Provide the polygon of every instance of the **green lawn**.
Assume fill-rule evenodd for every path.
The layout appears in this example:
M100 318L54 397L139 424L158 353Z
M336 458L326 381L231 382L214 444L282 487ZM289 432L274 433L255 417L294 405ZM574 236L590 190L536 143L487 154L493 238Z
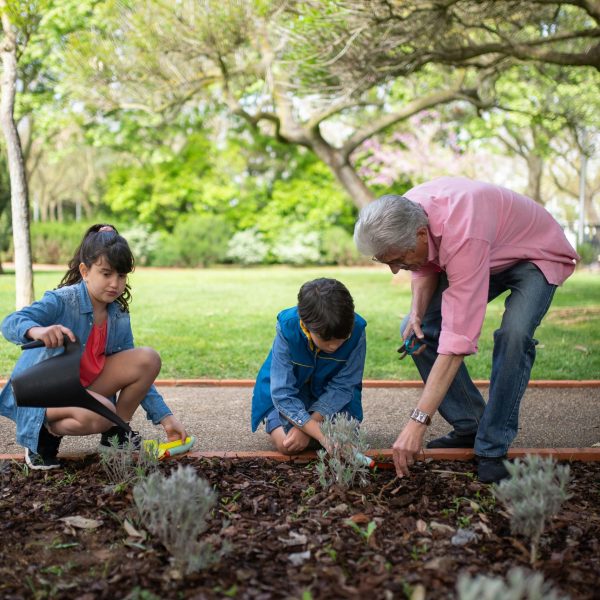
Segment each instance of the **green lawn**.
M294 305L298 289L303 282L321 276L332 276L344 282L354 296L357 310L368 320L368 351L365 377L371 379L418 379L418 374L410 360L399 361L396 349L399 344L399 325L410 304L410 290L407 273L394 279L385 268L222 268L206 270L168 270L140 269L132 276L133 302L130 311L137 345L151 345L159 351L163 360L162 378L214 377L219 378L253 378L269 350L274 332L275 316L280 309ZM549 313L537 333L538 354L532 377L538 379L587 379L600 377L600 276L580 271L558 290ZM504 301L501 297L489 305L478 354L466 359L473 378L489 379L493 333L500 320ZM3 317L14 309L14 275L0 275L0 313ZM2 341L0 356L0 377L7 377L19 353L17 347ZM35 278L36 298L57 285L62 272L38 272Z

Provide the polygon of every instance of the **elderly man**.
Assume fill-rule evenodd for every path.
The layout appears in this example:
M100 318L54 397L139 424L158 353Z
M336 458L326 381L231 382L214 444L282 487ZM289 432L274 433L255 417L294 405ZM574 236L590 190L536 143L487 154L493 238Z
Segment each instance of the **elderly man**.
M412 300L410 312L400 327L404 341L414 334L423 345L412 356L426 385L409 420L393 445L395 467L399 477L407 475L417 453L421 451L425 430L436 410L453 426L451 433L428 443L429 448L473 447L478 463L478 478L485 483L497 482L508 475L503 463L510 445L517 433L519 405L528 383L535 356L534 332L550 306L556 287L564 282L574 270L578 256L567 240L560 226L544 208L531 199L502 187L458 177L443 177L410 189L405 196L385 195L362 209L356 224L354 238L359 251L388 266L394 274L403 269L412 271ZM464 356L476 353L487 303L508 290L501 326L495 331L492 368L487 406L463 363Z

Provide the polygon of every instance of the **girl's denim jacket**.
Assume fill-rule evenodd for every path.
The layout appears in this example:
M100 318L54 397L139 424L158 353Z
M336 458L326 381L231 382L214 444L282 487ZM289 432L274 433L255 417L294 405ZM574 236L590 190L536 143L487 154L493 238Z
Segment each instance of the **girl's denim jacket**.
M361 399L362 391L362 380L366 351L366 321L359 315L355 313L355 323L351 336L333 354L318 350L301 327L297 306L280 312L277 318L276 335L271 351L258 373L253 393L251 423L252 431L256 431L259 425L275 407L283 417L298 427L304 426L314 411L324 416L330 416L344 410L360 422L363 416Z
M84 347L93 325L93 308L84 281L73 285L46 292L41 300L6 317L2 323L2 333L7 340L19 345L32 341L24 335L32 327L60 324L72 330ZM16 406L10 379L0 393L0 413L16 422L17 442L35 452L37 448L39 432L45 418L45 408L21 407ZM129 313L123 312L117 302L107 305L108 314L106 354L108 356L134 347ZM156 425L165 417L172 414L156 388L152 386L141 404L147 414L147 418ZM62 348L38 348L23 352L16 364L11 377L40 362L62 352Z

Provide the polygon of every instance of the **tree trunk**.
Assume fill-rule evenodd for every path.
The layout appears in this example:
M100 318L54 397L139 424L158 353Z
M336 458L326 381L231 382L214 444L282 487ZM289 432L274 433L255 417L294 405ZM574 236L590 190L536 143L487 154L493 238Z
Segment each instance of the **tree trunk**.
M312 140L311 148L315 153L330 169L333 174L349 195L355 205L359 210L371 202L374 198L373 194L358 175L353 167L343 155L341 152L332 147L323 140Z
M540 156L530 153L526 158L528 169L528 183L526 191L526 195L533 199L539 204L544 205L545 203L541 193L541 186L544 162Z
M29 220L28 191L21 145L14 118L14 106L16 90L17 71L16 38L6 11L5 1L1 1L0 6L4 36L0 52L3 67L0 92L0 123L6 142L11 192L11 206L16 284L16 308L19 309L33 302L34 295Z

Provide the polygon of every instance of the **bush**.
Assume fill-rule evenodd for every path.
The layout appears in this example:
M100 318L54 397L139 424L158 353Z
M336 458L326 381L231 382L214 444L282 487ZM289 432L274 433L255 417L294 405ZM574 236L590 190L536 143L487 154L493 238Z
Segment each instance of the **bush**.
M589 265L593 263L598 261L599 257L599 251L593 244L589 243L584 243L577 246L577 252L581 258L580 264Z
M200 539L200 535L209 527L207 521L216 503L217 495L208 482L198 476L191 466L179 466L168 478L156 471L133 488L134 500L145 527L159 539L172 556L177 567L187 574L207 567L217 561L226 550L222 544L220 552L215 552L213 545L209 540Z
M318 232L311 229L300 223L294 223L282 230L277 237L273 245L272 252L276 262L297 265L314 264L320 262L321 257L320 248L320 236Z
M542 573L529 574L521 568L514 568L509 571L506 582L501 578L478 575L472 579L469 575L460 575L457 586L458 600L568 600L568 597L561 595L553 589L550 584L545 582Z
M494 490L494 495L506 505L511 517L511 532L525 535L531 539L531 564L535 562L539 541L544 529L546 520L558 513L561 505L569 496L566 490L570 471L568 466L557 466L552 457L542 458L536 455L528 455L523 461L516 459L513 464L505 462L510 478L502 481Z
M155 252L152 264L158 266L204 267L225 261L228 244L232 234L232 230L229 224L222 217L210 215L209 216L193 215L184 220L178 222L171 234L163 234L159 246Z
M318 452L317 472L320 484L325 488L335 485L343 489L352 487L357 480L360 486L367 485L369 469L362 457L368 448L365 431L360 428L358 421L343 414L339 414L333 418L327 417L323 423L322 430L325 436L328 453L323 449Z
M253 228L235 233L229 242L226 257L233 262L248 265L266 262L269 251L269 247L262 233Z
M354 243L353 236L341 227L332 227L327 229L322 233L321 240L321 246L322 262L326 264L345 265L354 265L370 263L370 258L362 255L358 252Z
M104 222L113 223L121 234L124 228L105 216L101 215L93 220L57 222L37 222L31 223L31 234L32 258L34 262L50 264L61 264L66 266L80 242L84 233L91 225Z
M137 265L146 265L151 264L154 255L159 245L160 236L157 232L152 232L149 226L140 224L119 232L127 240L135 259Z

